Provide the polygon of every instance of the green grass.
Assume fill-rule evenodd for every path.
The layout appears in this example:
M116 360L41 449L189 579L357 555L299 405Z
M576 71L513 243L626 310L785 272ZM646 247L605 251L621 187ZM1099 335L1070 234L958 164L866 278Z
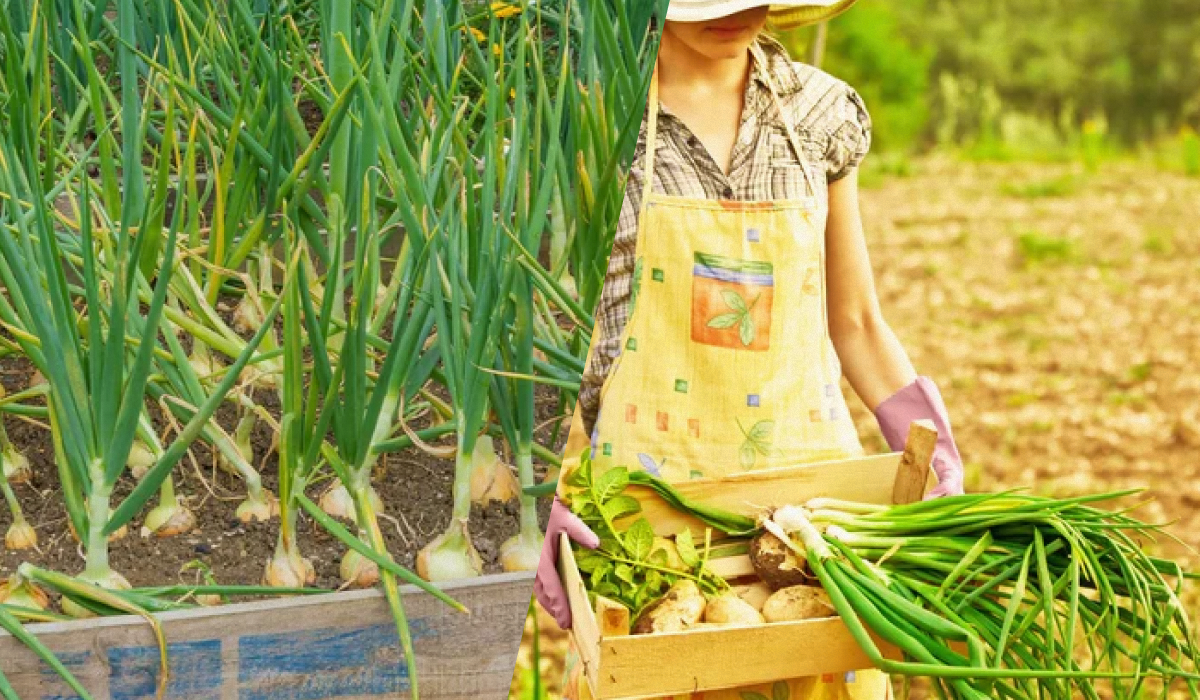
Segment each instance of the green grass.
M1078 258L1078 252L1074 242L1064 237L1047 234L1039 231L1028 231L1018 235L1015 241L1017 257L1025 265L1066 263Z
M1174 254L1175 248L1175 235L1174 231L1167 229L1156 229L1145 232L1142 243L1142 250L1146 253L1156 256L1170 256Z
M1065 173L1056 177L1025 182L1005 182L1000 187L1000 191L1003 195L1023 199L1038 199L1067 197L1077 194L1082 184L1081 179L1072 173Z

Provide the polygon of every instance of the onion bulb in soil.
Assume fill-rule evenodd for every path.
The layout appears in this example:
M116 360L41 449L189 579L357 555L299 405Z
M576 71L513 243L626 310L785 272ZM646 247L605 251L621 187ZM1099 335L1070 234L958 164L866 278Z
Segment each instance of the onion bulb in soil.
M266 522L278 516L280 512L280 507L278 499L270 490L263 488L258 497L249 496L239 504L235 512L236 516L241 523L248 524L254 522Z
M191 510L177 502L162 504L153 509L147 516L144 524L146 529L156 537L163 538L178 536L191 531L196 527L197 519Z
M0 581L0 604L37 610L45 610L49 607L50 601L49 596L41 589L18 574L14 574L7 579Z
M28 483L32 477L32 470L28 458L5 439L5 444L0 454L0 466L3 470L3 476L11 483Z
M303 557L294 549L290 552L284 548L277 546L275 553L269 561L263 579L263 585L281 588L301 588L316 582L316 573L311 561Z
M23 518L15 521L11 524L6 532L4 540L5 546L8 550L18 551L32 549L36 547L38 541L37 534L33 527Z
M354 501L344 484L337 482L325 491L320 498L319 505L322 510L331 516L342 519L355 524L357 519ZM368 495L372 508L376 513L384 511L384 505L376 490L372 487L368 487Z
M86 571L75 578L78 580L108 590L131 590L132 586L122 575L110 569L101 575L91 575ZM61 602L61 608L66 615L78 619L93 618L96 614L64 596Z
M340 574L343 581L352 588L367 588L376 584L380 578L379 568L375 563L355 550L351 549L344 556L340 565Z
M503 543L500 549L500 558L503 569L507 572L530 571L536 570L540 559L543 538L540 533L536 536L519 533Z
M213 354L207 345L199 341L195 341L192 354L188 358L191 365L201 382L209 382L220 381L214 376L224 367L221 363Z
M505 503L517 499L520 493L520 485L512 468L501 461L495 450L492 438L487 435L479 436L473 454L470 481L472 502L485 506L494 501Z
M130 472L135 479L140 481L145 475L157 462L157 458L145 444L140 440L135 440L132 445L127 462Z
M231 328L241 334L252 334L258 330L262 323L262 317L250 295L245 295L235 307L232 316Z
M456 528L453 524L448 531L438 536L419 552L416 561L417 573L427 581L436 582L449 581L477 577L482 574L482 559L472 543L465 522L459 522Z

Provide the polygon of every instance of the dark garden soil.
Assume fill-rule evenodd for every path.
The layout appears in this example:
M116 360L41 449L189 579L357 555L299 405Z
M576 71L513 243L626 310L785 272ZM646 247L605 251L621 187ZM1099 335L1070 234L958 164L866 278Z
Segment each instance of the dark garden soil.
M175 471L177 492L198 519L195 529L183 535L164 539L141 533L142 517L135 519L126 536L110 545L112 566L136 587L203 582L192 563L199 562L220 584L258 584L276 542L279 520L245 525L235 517L235 510L245 492L239 479L215 468L209 447L199 442ZM380 524L391 553L398 563L412 569L417 551L448 527L451 507L454 463L411 449L382 456L373 481L385 507ZM72 574L83 570L82 550L69 531L48 428L27 418L3 417L10 439L30 460L34 476L29 483L13 485L26 517L38 533L39 549L19 552L0 549L0 579L27 561L43 567ZM500 573L499 550L502 543L518 531L519 506L515 502L473 507L470 524L473 541L484 562L485 573ZM317 587L340 587L339 562L346 548L309 518L300 517L299 543L302 553L312 561L317 573ZM268 453L271 441L270 428L260 421L254 433L255 466L260 468L266 488L276 491L277 455ZM34 370L25 358L0 358L0 381L8 393L25 389ZM538 407L542 421L553 418L557 399L550 391L539 394ZM236 421L235 411L227 404L217 415L217 421L229 431ZM309 487L308 495L315 500L332 483L331 479ZM134 487L132 476L121 481L114 504ZM273 394L261 393L254 399L272 411ZM11 519L6 508L0 512L0 532L6 530ZM540 504L544 524L550 503ZM539 480L544 474L545 465L538 465Z

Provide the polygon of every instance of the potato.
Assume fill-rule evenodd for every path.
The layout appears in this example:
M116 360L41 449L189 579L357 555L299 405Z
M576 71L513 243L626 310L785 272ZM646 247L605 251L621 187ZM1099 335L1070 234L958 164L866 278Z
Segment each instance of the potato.
M775 591L792 586L810 584L815 581L806 562L777 537L769 532L763 532L752 540L749 550L749 557L757 575Z
M689 579L683 579L674 584L662 598L648 607L638 618L632 629L633 634L682 631L694 626L701 621L706 604L705 598L695 583Z
M824 589L818 586L797 585L781 589L772 594L764 603L762 614L766 622L778 622L835 617L837 613Z
M716 623L724 625L755 625L764 623L764 618L755 608L731 590L709 600L704 610L704 621L710 623Z
M765 602L774 591L764 582L759 581L752 583L732 586L731 589L738 597L749 604L757 611L761 612Z

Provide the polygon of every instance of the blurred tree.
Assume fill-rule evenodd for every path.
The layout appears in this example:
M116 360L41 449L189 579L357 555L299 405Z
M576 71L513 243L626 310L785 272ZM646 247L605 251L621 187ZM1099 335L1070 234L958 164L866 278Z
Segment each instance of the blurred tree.
M1076 144L1084 121L1100 119L1107 124L1109 135L1128 145L1178 132L1183 125L1200 126L1200 8L1197 0L974 0L866 0L830 23L823 67L859 88L877 120L877 143L890 148L949 140L972 144L989 138L1034 140L1053 136L1064 144ZM809 28L783 38L797 57L805 58L815 32Z

